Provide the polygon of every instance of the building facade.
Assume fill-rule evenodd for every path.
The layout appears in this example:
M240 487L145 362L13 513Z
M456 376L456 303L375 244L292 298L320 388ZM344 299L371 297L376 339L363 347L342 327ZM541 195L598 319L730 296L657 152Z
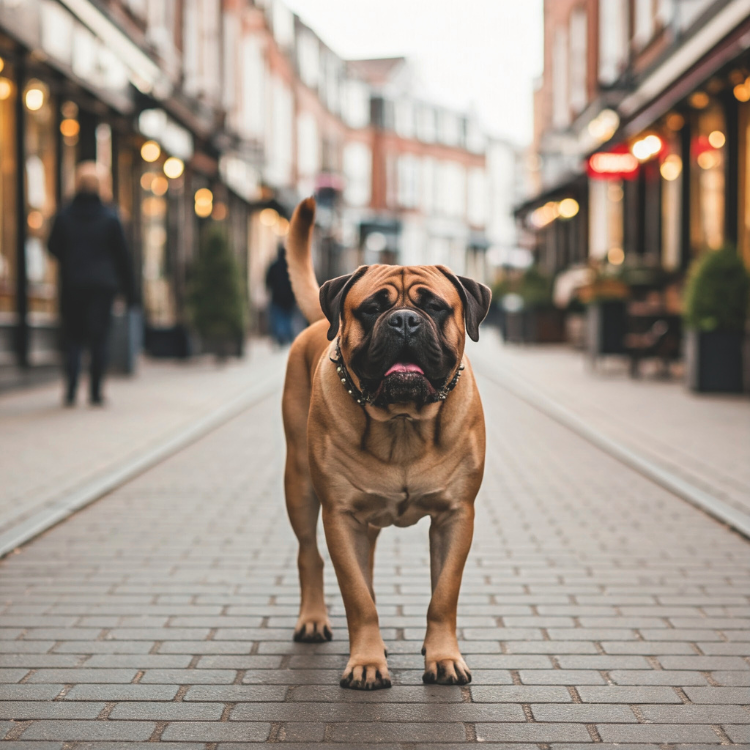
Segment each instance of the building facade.
M321 279L346 272L363 262L439 262L484 278L490 189L485 140L473 117L424 102L407 60L348 61L341 58L279 0L0 0L0 382L56 364L59 338L57 269L45 246L54 212L71 196L75 166L81 160L95 160L112 174L111 194L120 211L134 253L145 320L145 348L155 354L187 354L189 346L186 300L190 270L198 249L201 225L209 220L226 222L231 244L246 275L249 302L258 322L266 305L265 272L285 234L291 212L298 199L314 193L319 205L315 253Z
M532 233L538 259L552 274L586 261L616 265L629 261L657 266L680 275L700 253L728 244L735 245L750 269L750 233L748 115L750 96L750 7L745 0L549 0L545 4L545 70L536 98L534 147L538 158L534 193L517 210L519 221ZM566 198L576 202L574 210L560 211Z

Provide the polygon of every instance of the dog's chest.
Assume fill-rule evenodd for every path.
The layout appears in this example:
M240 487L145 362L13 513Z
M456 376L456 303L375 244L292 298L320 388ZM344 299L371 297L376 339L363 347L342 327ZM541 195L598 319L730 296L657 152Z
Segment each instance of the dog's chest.
M397 471L382 473L372 485L352 494L350 500L352 512L359 520L380 527L395 525L403 527L413 525L426 515L437 515L449 509L453 503L443 483L439 481L440 471L434 472L430 475L401 475Z

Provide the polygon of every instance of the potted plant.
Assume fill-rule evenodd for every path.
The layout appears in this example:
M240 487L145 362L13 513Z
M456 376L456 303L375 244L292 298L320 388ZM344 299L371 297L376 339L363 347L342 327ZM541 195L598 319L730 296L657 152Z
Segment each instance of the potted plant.
M586 321L586 349L593 362L600 356L625 353L624 340L626 329L626 301L630 293L629 286L615 273L598 270L591 284L581 287L578 291L578 299L587 306Z
M531 266L515 281L511 293L506 295L505 300L507 336L509 341L520 343L548 343L564 341L563 313L553 305L553 279L536 266Z
M216 354L220 360L232 354L242 356L246 322L244 286L240 270L228 242L226 231L219 224L209 224L202 233L198 257L192 270L189 291L189 304L192 323L201 338L202 350Z
M742 348L748 310L748 298L750 291L750 278L736 250L728 246L719 250L706 252L691 265L686 286L684 318L686 327L686 373L689 389L700 392L741 392L743 388Z

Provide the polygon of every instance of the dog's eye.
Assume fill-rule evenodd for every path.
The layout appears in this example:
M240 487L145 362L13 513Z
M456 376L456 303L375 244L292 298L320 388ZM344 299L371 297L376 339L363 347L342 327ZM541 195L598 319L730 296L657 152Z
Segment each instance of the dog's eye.
M376 315L380 313L380 307L378 304L372 303L365 306L361 309L361 312L366 315Z
M442 312L446 309L444 304L440 302L434 300L426 303L426 309L430 312L438 313Z

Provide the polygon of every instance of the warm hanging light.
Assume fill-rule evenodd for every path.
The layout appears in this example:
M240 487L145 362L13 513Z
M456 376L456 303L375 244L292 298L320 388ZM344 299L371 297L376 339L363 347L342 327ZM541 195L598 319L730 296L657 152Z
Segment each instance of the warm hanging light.
M12 92L12 84L10 80L4 77L0 77L0 101L4 101L8 99Z
M682 160L678 154L671 154L664 161L660 168L660 172L663 178L668 181L673 181L678 178L682 171Z
M207 218L213 213L213 194L211 190L207 188L202 188L197 190L194 197L195 199L195 214L201 218Z
M726 138L723 132L717 130L710 133L708 137L708 141L713 148L718 149L722 148L725 144Z
M710 103L710 99L708 94L702 91L696 91L689 97L688 101L691 106L696 109L705 109L708 105Z
M621 265L624 261L625 256L622 248L618 247L613 247L608 251L607 258L608 262L613 265Z
M568 219L572 218L578 214L580 209L579 203L574 198L565 198L558 204L558 211L561 218Z
M155 162L161 156L161 149L158 143L151 140L144 143L141 148L141 156L143 160L149 163Z
M155 195L159 196L163 196L167 191L169 187L168 180L164 176L160 175L155 175L152 180L150 185L150 189Z
M744 103L750 101L750 87L746 83L742 83L735 86L733 90L734 95L737 100Z
M4 71L5 66L5 62L3 58L1 56L0 59L0 71L1 73L3 69Z
M60 131L63 136L67 138L72 138L78 135L80 128L78 121L74 119L63 119L60 124Z
M183 174L185 165L183 161L176 157L170 157L164 162L163 169L166 176L171 179L177 179Z
M635 142L631 148L631 152L639 161L643 162L647 161L657 155L661 150L663 146L662 140L657 136L652 134Z
M289 221L280 216L273 230L276 235L280 237L284 237L288 233L289 225Z
M43 106L45 101L45 94L43 89L37 84L31 84L27 90L24 99L27 109L33 112L40 110Z

